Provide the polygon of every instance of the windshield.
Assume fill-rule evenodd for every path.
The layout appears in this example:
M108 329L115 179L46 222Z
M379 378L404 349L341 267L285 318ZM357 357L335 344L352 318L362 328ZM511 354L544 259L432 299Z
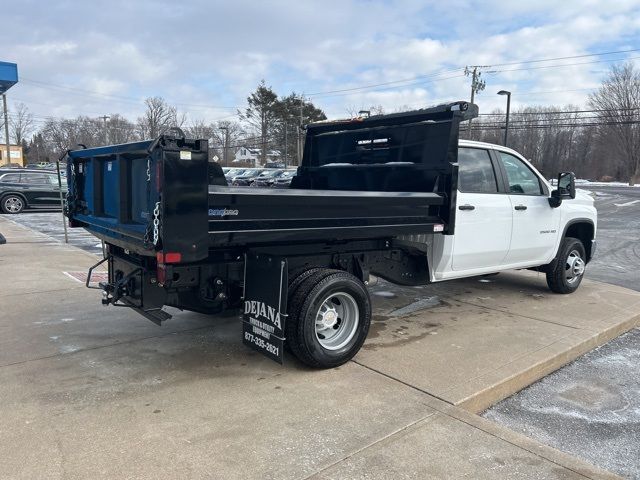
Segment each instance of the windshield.
M243 172L240 176L244 177L245 176L250 176L255 175L259 173L259 170L253 169L249 170L247 170Z
M265 171L260 174L260 177L270 177L277 176L282 173L280 170L276 170L272 171Z

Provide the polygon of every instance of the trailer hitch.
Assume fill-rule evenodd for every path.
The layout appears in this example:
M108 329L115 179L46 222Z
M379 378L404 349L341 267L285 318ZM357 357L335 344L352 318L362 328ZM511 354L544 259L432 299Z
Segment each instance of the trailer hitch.
M138 268L125 275L123 275L113 283L102 282L99 284L103 292L102 304L107 305L111 304L115 306L122 306L116 303L124 297L131 296L135 290L135 276L142 273L142 268ZM130 306L131 301L127 301L127 306ZM118 273L123 273L119 271Z
M86 284L87 288L96 289L103 291L103 297L101 301L104 306L111 304L115 306L123 306L116 303L124 297L132 294L135 289L135 276L142 273L142 268L137 268L126 275L123 275L112 283L108 282L99 282L97 286L91 286L91 279L95 269L113 256L108 255L88 269Z
M136 293L137 287L142 288L142 284L136 286L136 277L142 282L144 270L140 267L136 268L126 275L119 270L114 273L115 282L99 282L97 287L91 285L91 279L94 269L113 257L112 255L108 255L91 267L88 272L86 284L87 288L97 289L102 291L103 295L101 302L104 306L111 305L118 307L126 307L131 308L158 325L172 317L170 314L162 310L162 306L151 308L144 308L142 302L142 297L137 304L133 302L131 297Z

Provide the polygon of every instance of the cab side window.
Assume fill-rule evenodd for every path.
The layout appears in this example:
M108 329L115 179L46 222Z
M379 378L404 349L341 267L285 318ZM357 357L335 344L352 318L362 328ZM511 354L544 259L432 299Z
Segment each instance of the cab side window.
M459 148L458 153L459 174L458 187L461 192L470 193L498 193L496 177L488 150L473 148Z
M508 185L510 194L535 195L539 195L543 194L542 186L538 177L531 169L518 158L510 154L503 152L498 152L501 161L507 173Z

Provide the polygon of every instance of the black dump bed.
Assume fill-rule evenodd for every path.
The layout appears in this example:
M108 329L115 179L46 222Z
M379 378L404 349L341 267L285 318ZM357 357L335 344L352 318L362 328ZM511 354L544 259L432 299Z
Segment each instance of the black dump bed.
M477 116L477 107L464 101L412 112L336 122L322 122L308 126L303 160L290 189L226 187L220 168L210 168L207 141L164 136L151 141L71 151L68 155L68 215L72 226L84 227L106 241L142 255L176 253L183 263L206 259L212 248L241 247L271 243L342 241L365 238L384 238L413 233L453 232L457 181L457 147L459 122ZM211 179L210 171L219 173Z

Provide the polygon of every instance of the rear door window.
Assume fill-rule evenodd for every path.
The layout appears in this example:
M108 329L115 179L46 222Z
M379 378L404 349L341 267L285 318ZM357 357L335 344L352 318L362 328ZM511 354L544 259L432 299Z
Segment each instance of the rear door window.
M37 174L22 174L22 183L45 185L51 184L50 183L48 174L41 174L35 173Z
M6 174L0 177L0 182L7 183L20 183L20 174L18 173L9 173L11 174Z
M498 193L497 181L495 173L488 150L476 148L459 148L458 154L459 174L458 187L461 192L470 193Z

